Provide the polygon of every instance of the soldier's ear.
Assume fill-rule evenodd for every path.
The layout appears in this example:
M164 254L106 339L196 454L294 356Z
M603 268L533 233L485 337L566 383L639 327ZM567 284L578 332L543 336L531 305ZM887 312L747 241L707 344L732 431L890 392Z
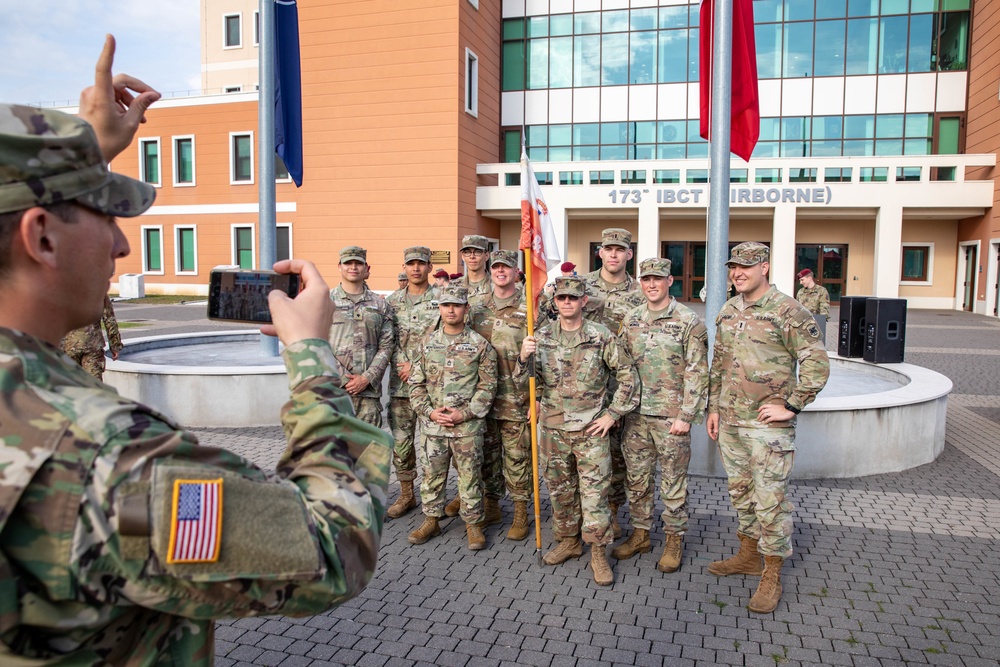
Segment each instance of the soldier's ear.
M35 262L56 269L57 263L56 251L60 241L60 227L57 223L56 214L43 207L31 207L22 214L15 236L24 248L24 253Z

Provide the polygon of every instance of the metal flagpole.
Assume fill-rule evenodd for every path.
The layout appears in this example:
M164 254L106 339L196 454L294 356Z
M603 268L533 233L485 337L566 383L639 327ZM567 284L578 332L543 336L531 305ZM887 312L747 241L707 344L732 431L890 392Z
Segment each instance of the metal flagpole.
M532 473L535 527L536 547L536 557L538 564L542 564L541 548L540 493L538 465L537 421L536 396L535 357L533 353L529 360L529 423L531 443ZM534 336L534 312L535 306L532 287L532 252L530 248L524 248L525 270L525 287L527 298L527 332L529 336Z
M275 179L275 42L275 13L273 0L260 0L259 7L260 25L259 48L258 143L259 204L258 234L259 242L259 254L258 265L260 269L272 269L276 259L276 202ZM278 338L260 335L260 355L273 357L278 355Z
M730 186L730 151L732 92L732 0L702 0L714 3L713 19L710 154L710 182L706 258L706 314L705 321L708 331L708 347L711 355L713 349L716 331L715 320L727 298L728 290L728 271L725 263L728 259L730 208L729 196Z

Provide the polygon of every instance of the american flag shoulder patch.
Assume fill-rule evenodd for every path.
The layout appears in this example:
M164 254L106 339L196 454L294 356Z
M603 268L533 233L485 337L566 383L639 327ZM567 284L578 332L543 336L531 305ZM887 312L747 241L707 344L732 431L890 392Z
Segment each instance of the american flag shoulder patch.
M175 480L172 499L172 513L169 545L167 559L168 564L218 562L221 543L223 479L211 480Z

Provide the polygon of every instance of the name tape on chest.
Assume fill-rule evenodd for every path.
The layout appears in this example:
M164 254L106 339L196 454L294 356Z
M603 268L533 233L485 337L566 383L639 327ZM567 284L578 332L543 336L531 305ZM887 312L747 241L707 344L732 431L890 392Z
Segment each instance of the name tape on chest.
M167 563L194 563L217 562L220 550L223 512L222 507L223 479L211 480L175 480L173 489L169 547L167 557Z

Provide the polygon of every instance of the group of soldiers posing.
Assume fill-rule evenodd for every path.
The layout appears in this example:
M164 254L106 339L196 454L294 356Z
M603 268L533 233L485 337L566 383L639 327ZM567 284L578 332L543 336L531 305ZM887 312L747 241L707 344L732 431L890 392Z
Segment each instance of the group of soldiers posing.
M466 235L460 248L467 275L441 288L430 285L431 251L421 245L404 250L405 283L385 299L368 289L366 251L353 245L340 251L341 285L331 291L335 311L329 339L358 418L381 427L381 379L390 366L388 415L395 444L393 462L401 493L386 513L397 519L418 505L413 491L419 458L424 521L407 539L417 545L441 534L440 520L457 515L465 522L469 549L485 549L483 527L504 522L499 502L508 493L515 509L507 539L524 540L528 534L532 482L528 400L529 365L533 362L539 393L539 468L549 490L556 546L543 557L552 566L583 555L583 543L589 544L594 582L609 586L615 579L604 548L621 535L617 512L628 501L632 533L610 553L620 560L651 551L655 470L659 463L664 547L656 566L662 573L678 570L689 519L686 501L692 425L706 421L709 435L718 442L738 520L739 553L709 566L710 573L761 575L761 584L749 604L751 611L772 612L781 596L780 570L791 551L792 507L785 492L794 457L794 416L824 388L830 365L812 313L768 284L768 247L751 241L735 247L727 264L737 293L720 311L713 363L709 370L706 326L694 312L670 296L671 261L656 257L641 262L639 281L626 272L632 234L624 229L605 229L602 235L601 268L583 276L560 276L543 293L537 309L538 332L528 337L528 297L519 283L516 251L490 251L486 237ZM458 497L445 503L449 464L457 469ZM414 445L418 423L422 441Z

